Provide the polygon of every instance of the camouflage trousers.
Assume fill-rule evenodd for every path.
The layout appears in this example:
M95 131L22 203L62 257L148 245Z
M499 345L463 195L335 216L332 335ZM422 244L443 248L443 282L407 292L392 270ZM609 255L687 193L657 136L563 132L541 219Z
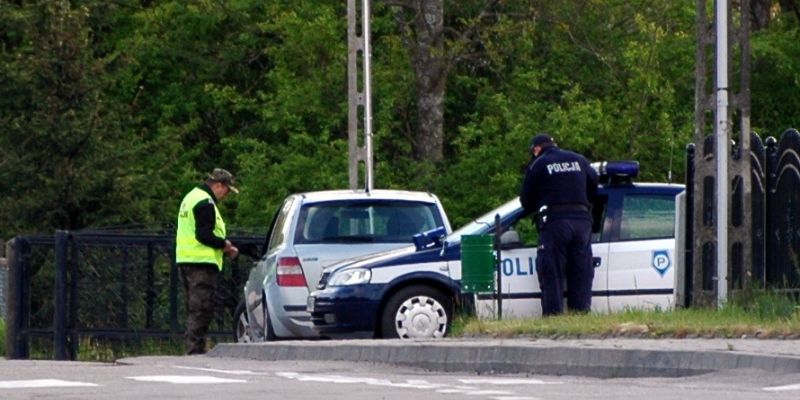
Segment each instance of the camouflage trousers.
M186 335L187 354L202 354L206 352L206 335L214 315L215 293L218 268L215 264L195 263L180 263L179 267L183 278L187 317L186 328Z

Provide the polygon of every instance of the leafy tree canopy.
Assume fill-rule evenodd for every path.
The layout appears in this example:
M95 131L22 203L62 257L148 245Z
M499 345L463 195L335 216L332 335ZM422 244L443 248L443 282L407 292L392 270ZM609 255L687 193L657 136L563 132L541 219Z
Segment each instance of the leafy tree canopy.
M115 225L172 225L181 196L216 165L236 172L242 192L222 203L228 224L264 230L283 197L292 192L344 188L347 184L346 2L323 1L197 0L0 0L0 176L6 197L0 213L0 238L23 233ZM683 179L684 147L692 139L694 106L695 3L668 0L468 1L425 0L443 2L443 48L423 54L439 58L446 80L443 105L443 160L420 161L415 146L421 114L418 74L409 42L421 33L408 29L414 15L400 12L406 1L377 0L373 9L372 36L375 187L433 191L442 199L456 227L517 194L530 137L540 131L550 131L562 146L585 154L593 160L639 159L644 180ZM752 124L761 135L777 135L800 121L800 99L793 90L800 80L798 22L794 12L784 12L753 33Z

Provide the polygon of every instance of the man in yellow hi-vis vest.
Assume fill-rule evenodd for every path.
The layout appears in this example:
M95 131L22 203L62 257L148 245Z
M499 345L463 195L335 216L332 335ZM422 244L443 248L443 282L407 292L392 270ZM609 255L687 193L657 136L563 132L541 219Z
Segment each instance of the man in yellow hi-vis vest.
M231 258L238 256L238 248L226 239L226 230L224 222L217 206L231 191L238 193L237 189L233 186L235 179L231 172L216 167L203 184L193 189L184 197L179 210L176 239L176 262L182 274L186 299L187 322L186 326L187 354L202 354L206 352L206 341L205 336L213 316L217 274L223 269L223 253Z

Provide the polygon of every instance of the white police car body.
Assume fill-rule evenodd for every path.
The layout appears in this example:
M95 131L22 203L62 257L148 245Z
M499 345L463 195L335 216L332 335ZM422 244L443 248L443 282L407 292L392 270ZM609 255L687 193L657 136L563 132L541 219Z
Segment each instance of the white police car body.
M316 331L323 335L395 337L441 337L445 335L457 307L474 307L480 317L497 315L499 303L496 292L465 296L461 290L461 235L495 234L495 216L500 215L500 232L511 232L522 219L523 211L517 197L475 220L432 245L407 248L333 265L325 269L316 291L308 298L308 307ZM604 312L633 308L671 308L674 304L674 250L675 196L684 190L683 185L632 183L639 166L631 163L609 163L600 166L602 183L593 209L595 224L592 247L595 266L592 306L593 311ZM513 232L501 234L502 275L499 290L504 318L526 318L541 316L540 290L535 267L536 244L516 242Z

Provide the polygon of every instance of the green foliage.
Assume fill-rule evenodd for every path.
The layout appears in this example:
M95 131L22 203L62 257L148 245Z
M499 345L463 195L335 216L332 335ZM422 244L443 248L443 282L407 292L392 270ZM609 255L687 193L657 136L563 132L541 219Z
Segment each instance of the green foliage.
M167 340L146 338L137 340L131 339L126 340L122 339L110 340L106 339L102 340L93 340L90 338L81 338L79 345L80 350L78 356L78 361L113 362L122 358L139 356L143 354L152 355L176 356L183 355L185 350L183 341L177 339Z
M128 137L127 119L120 105L110 100L105 91L105 81L98 79L106 70L105 59L92 57L90 29L87 22L88 8L73 6L67 1L41 1L19 7L3 4L4 18L10 26L11 48L5 47L0 55L0 70L5 82L0 89L0 146L3 156L0 179L8 189L5 207L0 212L0 235L58 228L74 229L90 225L112 224L137 218L135 202L128 201L139 196L134 166L138 159L137 144Z
M725 307L725 311L732 314L748 314L762 320L774 320L789 321L796 319L800 316L800 303L796 294L769 290L763 290L750 289L736 292L731 302Z
M454 124L457 132L449 142L450 159L437 187L456 225L478 215L474 210L485 210L517 193L522 170L528 159L527 148L530 138L539 131L550 131L562 147L584 153L591 159L637 159L643 164L642 179L665 181L671 171L680 177L683 169L683 147L691 140L693 107L693 5L676 2L610 1L603 7L578 7L572 2L556 2L542 5L540 20L505 18L481 34L486 50L481 59L489 68L478 69L480 76L475 77L475 64L466 61L453 72L448 86L450 119L463 121ZM483 182L479 186L463 182Z
M796 128L798 124L797 112L800 108L800 98L797 94L796 88L800 85L800 66L796 61L800 55L800 41L798 37L800 31L797 26L785 26L781 23L781 27L755 33L752 38L753 70L751 95L753 99L752 104L752 128L764 137L768 135L778 138L787 128Z
M221 203L231 226L264 228L286 193L341 188L348 186L347 156L346 4L328 1L188 0L135 1L66 0L21 2L0 0L0 177L7 192L6 207L0 210L0 236L122 224L172 224L180 197L216 165L237 173L242 193ZM376 187L433 191L439 195L456 227L517 194L531 136L542 130L553 133L562 147L584 153L592 160L639 159L644 180L665 181L671 172L677 182L683 175L684 146L692 139L694 104L695 3L660 0L606 0L543 2L497 2L486 12L486 0L445 1L447 75L445 105L445 161L438 163L413 161L418 107L414 68L397 19L399 10L382 1L374 3L372 25L373 135ZM796 60L800 54L797 20L778 18L767 29L753 33L752 125L763 135L778 135L798 122L800 105L793 90L800 78Z

